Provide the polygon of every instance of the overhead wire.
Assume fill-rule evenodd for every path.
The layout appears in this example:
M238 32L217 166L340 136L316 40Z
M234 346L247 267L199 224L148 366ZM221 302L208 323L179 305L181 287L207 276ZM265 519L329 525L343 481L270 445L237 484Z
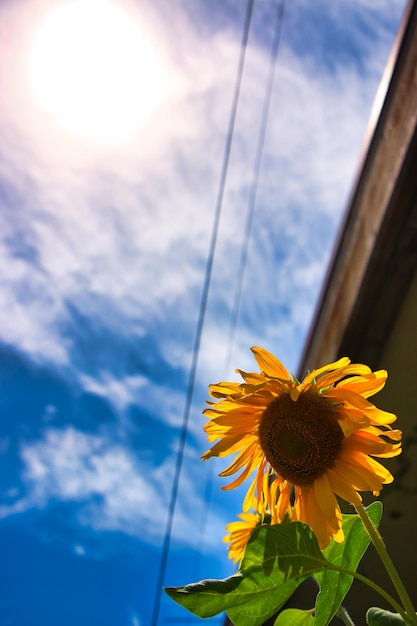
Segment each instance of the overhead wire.
M264 97L259 131L249 195L245 229L237 273L228 335L228 347L226 352L225 369L226 375L229 371L234 347L236 332L239 320L242 295L250 241L257 196L258 187L264 151L265 142L274 82L283 24L285 9L285 0L279 0L277 10L274 27L274 37L272 42L269 65Z
M285 9L285 0L279 0L275 19L268 71L264 95L256 150L253 167L244 235L242 242L241 251L237 273L229 327L228 342L223 379L227 376L230 366L233 350L234 340L238 322L240 305L243 289L245 270L247 262L249 243L251 235L253 220L256 204L257 193L264 149L275 75L281 38ZM206 495L205 501L206 505L200 524L199 543L200 549L198 554L200 558L205 540L205 536L208 519L208 510L210 505L212 493L212 471L207 478ZM197 568L201 559L197 557L195 567Z
M178 448L176 459L172 489L168 510L167 522L162 547L151 626L157 626L159 617L162 594L162 588L165 575L171 539L173 522L178 494L180 477L182 468L190 413L194 391L202 333L204 324L213 266L226 181L239 99L248 40L253 9L254 0L248 0L245 17L236 78L225 146L210 242L200 303L195 335L182 423Z

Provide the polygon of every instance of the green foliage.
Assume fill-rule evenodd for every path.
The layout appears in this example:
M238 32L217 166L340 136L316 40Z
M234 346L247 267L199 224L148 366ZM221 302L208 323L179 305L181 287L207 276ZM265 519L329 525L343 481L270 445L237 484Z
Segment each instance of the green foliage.
M293 608L287 609L281 612L275 621L273 626L314 626L314 618L311 611L307 611Z
M323 553L320 549L316 538L310 527L300 522L291 522L278 525L262 525L254 531L248 543L240 569L236 574L223 580L206 580L180 587L167 588L166 592L178 603L199 617L208 618L225 610L235 626L260 626L280 609L303 580L314 575L320 586L315 609L315 620L309 612L290 609L282 612L275 622L275 626L293 625L298 626L327 626L337 611L353 580L353 575L369 543L369 537L357 515L344 516L343 525L346 540L341 544L331 543ZM368 509L368 513L375 525L379 523L383 506L375 501ZM341 567L353 573L338 572L337 567Z
M313 573L326 565L326 561L320 550L316 539L311 529L301 522L292 522L286 524L270 526L264 525L255 530L248 544L240 571L233 576L222 581L209 580L181 587L166 589L167 593L177 602L200 617L209 617L225 610L235 626L259 626L281 608L302 581Z
M344 542L340 544L332 541L323 553L329 562L355 572L370 542L369 536L360 519L357 515L343 515L343 529L345 536ZM316 611L315 626L327 626L343 601L353 581L353 576L333 570L327 569L314 575L321 588L316 600ZM382 515L382 503L377 501L368 506L366 511L374 525L378 526Z
M373 607L368 610L366 616L367 624L370 626L403 626L405 623L401 616L397 613L393 613L389 611L377 607Z
M292 594L300 583L294 580L276 586L272 583L267 584L266 577L257 577L256 574L246 576L239 574L221 581L208 580L178 588L166 588L167 593L177 602L193 613L203 618L213 616L225 610L235 626L260 626L280 608Z

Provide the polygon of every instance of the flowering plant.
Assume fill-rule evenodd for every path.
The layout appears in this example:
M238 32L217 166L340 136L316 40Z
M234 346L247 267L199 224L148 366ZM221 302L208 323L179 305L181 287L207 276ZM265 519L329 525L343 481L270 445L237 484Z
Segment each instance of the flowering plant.
M300 382L272 354L257 346L252 350L260 371L248 373L237 369L244 382L223 382L209 386L212 400L204 413L209 418L204 428L212 445L202 458L235 454L234 461L219 475L226 477L239 475L222 489L232 489L250 480L239 521L227 525L230 558L239 564L237 572L226 580L207 580L181 587L167 588L167 593L177 602L200 617L210 617L225 610L234 626L259 626L278 613L274 626L327 626L336 614L348 625L354 624L341 604L355 578L377 591L393 609L395 613L374 607L367 612L367 623L371 626L394 624L417 625L417 616L407 592L388 553L378 529L383 506L377 500L365 509L359 492L370 491L377 497L384 484L393 482L392 474L376 459L393 457L401 453L401 431L391 428L397 417L378 408L367 399L384 387L388 375L385 370L374 371L362 364L352 364L347 357L313 371ZM398 598L393 597L376 583L356 571L371 540L394 585ZM281 609L300 584L310 576L316 580L319 590L312 610ZM337 496L354 506L356 514L342 515Z

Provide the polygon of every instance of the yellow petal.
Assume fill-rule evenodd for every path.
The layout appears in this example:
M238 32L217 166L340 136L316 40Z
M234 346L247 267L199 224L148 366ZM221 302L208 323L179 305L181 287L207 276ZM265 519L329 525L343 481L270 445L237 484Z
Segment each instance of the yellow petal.
M244 441L242 440L242 436L239 434L236 436L225 437L216 444L202 455L201 459L206 460L214 456L222 457L231 454L235 451L235 447L237 444L241 448L245 448Z
M300 387L302 386L300 385L298 385L298 386L291 389L289 393L292 400L295 402L297 401L300 395L301 391Z
M375 434L362 430L358 430L344 441L344 449L353 449L367 455L371 455L385 458L389 458L398 455L401 451L401 443L391 443L386 441L379 436L384 433Z
M397 417L394 413L391 413L380 409L374 406L366 413L370 419L371 423L378 425L387 425L392 423L396 421Z
M355 374L365 375L371 373L370 367L360 364L347 364L347 365L337 370L324 375L320 377L315 385L315 389L323 389L332 385L346 376L351 376Z
M353 487L336 472L334 468L326 470L326 473L331 485L334 492L347 502L353 504L359 504L362 500L361 496L358 493Z
M243 511L247 511L253 508L258 511L259 505L259 493L257 498L255 495L255 490L257 479L257 475L250 484L245 496L242 507Z
M280 494L277 505L275 508L275 512L278 522L282 522L287 514L290 514L291 508L291 504L290 500L291 496L291 484L286 481L285 482L280 491Z
M380 490L382 486L381 480L366 466L357 464L347 456L344 458L336 461L332 468L342 479L356 490L363 491L369 491Z
M327 398L330 398L335 401L340 403L346 402L359 409L363 411L375 408L373 404L360 395L354 392L349 389L337 387L325 391L323 395Z
M338 388L347 387L366 398L375 394L382 390L385 385L388 375L385 370L379 370L367 376L352 377L341 381L336 385Z
M262 348L258 347L252 347L251 349L254 355L260 370L260 371L270 377L276 378L285 379L289 380L291 377L289 373L281 362L274 356L266 350Z
M224 490L228 491L233 489L241 485L248 477L255 468L250 464L248 464L243 471L235 480L228 484L221 487L223 491ZM250 510L251 506L246 507L243 508L244 511Z
M254 442L245 450L239 454L231 465L230 465L218 475L223 477L232 475L241 469L245 464L249 464L254 467L263 459L263 453L257 442Z
M306 523L311 527L322 549L327 546L332 537L337 537L340 541L341 535L340 531L341 517L340 512L333 508L331 501L331 489L324 481L320 481L317 494L315 488L316 480L313 485L296 489L296 500L294 504L294 508L297 512L297 519ZM319 499L323 502L323 506L327 509L327 513L324 513L319 503ZM338 508L337 502L336 507Z
M313 484L314 491L317 502L321 510L329 520L337 516L336 512L338 508L337 502L335 496L328 479L325 473L315 480ZM339 523L334 525L338 528Z
M207 427L210 424L232 428L240 428L245 427L249 433L254 431L258 424L261 412L256 411L251 407L239 407L239 408L228 412L210 416L208 412L203 413L207 416L211 417L211 421L206 424Z
M239 369L234 370L241 375L245 382L251 384L256 384L254 385L261 383L265 381L265 377L262 374L258 373L249 373Z
M337 361L324 366L320 368L314 370L304 378L303 383L302 381L303 388L310 386L318 376L325 372L334 371L332 370L340 369L344 367L350 363L350 359L343 357Z
M240 392L240 387L241 383L233 382L219 382L221 383L213 384L209 385L209 393L211 396L216 398L221 397L226 397L230 395L233 395Z

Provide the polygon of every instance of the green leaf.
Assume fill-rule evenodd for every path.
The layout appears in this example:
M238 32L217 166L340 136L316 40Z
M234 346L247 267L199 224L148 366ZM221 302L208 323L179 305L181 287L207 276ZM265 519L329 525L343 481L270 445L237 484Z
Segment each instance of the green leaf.
M293 608L282 611L274 622L274 626L314 626L314 618L311 613L311 611L307 611Z
M401 616L397 613L393 613L389 611L376 607L372 607L367 611L366 618L368 626L403 626L405 623Z
M304 579L327 565L327 561L320 550L316 537L310 527L300 521L274 525L263 525L254 531L248 544L241 567L241 572L246 582L252 581L258 586L259 590L248 603L237 605L226 611L235 626L257 626L262 624L270 617L276 613Z
M241 567L242 573L248 573L254 570L262 570L267 576L273 572L282 581L301 576L305 577L310 574L323 568L328 564L326 558L320 550L316 537L309 526L301 522L290 522L285 524L267 525L262 525L254 531L248 544Z
M258 593L252 597L249 601L244 604L239 604L229 608L226 612L232 622L235 626L261 626L281 608L298 587L301 581L296 579L290 580L277 586L273 585L264 587L267 580L264 576L263 580L259 580L260 585ZM243 580L248 581L247 577Z
M259 626L278 611L303 580L329 565L319 548L317 540L310 527L300 522L292 522L273 526L263 525L254 531L248 543L240 570L237 574L222 581L208 580L182 587L165 589L172 599L200 617L209 617L225 610L235 626Z
M345 536L344 542L340 544L333 541L323 552L329 562L355 572L370 542L370 538L359 517L355 515L343 515L343 528ZM337 611L348 591L353 581L353 577L336 571L327 569L315 575L321 589L316 600L315 626L327 626ZM369 517L375 525L379 524L382 514L382 503L375 500L366 510Z
M217 580L209 579L179 587L165 588L166 593L175 601L193 613L203 618L211 617L225 610L234 605L245 601L246 596L242 591L241 586L244 579L240 573L223 580Z
M301 581L291 580L278 586L261 574L245 576L239 573L224 580L207 580L181 587L164 589L170 597L189 611L203 618L211 617L223 611L227 612L230 618L236 626L257 626L262 624L278 610L283 605L296 589Z

